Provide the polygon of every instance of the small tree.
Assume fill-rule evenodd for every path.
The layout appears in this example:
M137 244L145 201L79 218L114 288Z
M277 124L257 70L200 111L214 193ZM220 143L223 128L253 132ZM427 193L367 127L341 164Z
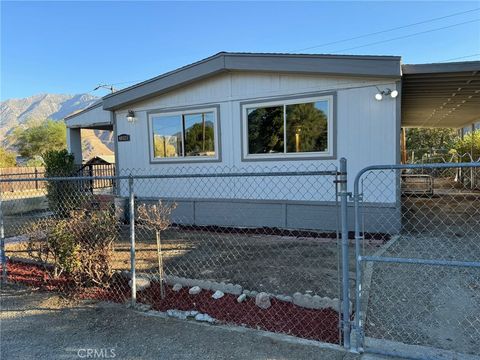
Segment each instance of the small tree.
M48 119L41 121L29 121L25 128L19 128L15 130L11 136L13 137L13 141L21 156L27 158L31 158L38 156L47 151L56 150L61 150L66 148L66 127L65 122Z
M165 297L164 281L163 260L161 244L160 232L165 230L171 225L171 219L170 221L172 211L176 208L176 204L172 203L168 205L164 205L159 199L158 204L149 205L145 204L140 205L137 210L140 225L151 230L155 231L157 244L157 252L161 298L164 299Z
M14 152L9 151L2 147L0 147L0 168L13 167L17 166L16 165L16 156Z
M457 139L453 146L453 148L456 153L460 158L460 161L478 161L480 158L480 130L476 130L467 134L462 138Z
M444 151L446 152L451 149L457 137L456 129L446 128L408 128L406 131L406 150L415 154L415 158L421 159L424 155L432 156L438 151Z

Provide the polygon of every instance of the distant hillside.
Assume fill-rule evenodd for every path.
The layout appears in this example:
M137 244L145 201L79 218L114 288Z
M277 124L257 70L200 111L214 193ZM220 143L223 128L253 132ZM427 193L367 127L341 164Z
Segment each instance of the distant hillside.
M98 98L89 94L65 95L67 94L39 94L27 98L19 99L9 99L0 103L0 139L1 145L11 149L13 148L12 144L9 142L8 137L16 127L25 125L30 119L39 120L50 118L54 120L60 120L68 115L81 110L93 104ZM84 152L82 157L89 158L94 155L103 154L113 154L113 142L112 135L108 131L92 130L86 130L82 132L82 139Z

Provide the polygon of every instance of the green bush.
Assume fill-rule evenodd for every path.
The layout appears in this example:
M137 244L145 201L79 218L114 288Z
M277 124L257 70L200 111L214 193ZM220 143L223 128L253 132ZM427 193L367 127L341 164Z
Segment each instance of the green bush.
M2 147L0 147L0 168L15 167L16 165L16 156L14 152L9 151Z
M75 243L75 237L70 228L70 220L40 219L29 226L26 231L29 236L29 241L27 245L28 254L34 259L42 263L47 271L51 272L54 277L57 277L64 273L73 273L78 265L77 256L80 249Z
M47 182L47 197L50 209L58 216L63 217L68 216L71 210L76 210L83 199L82 182L77 182L65 180L52 180ZM74 176L76 167L74 161L74 155L65 150L52 150L47 152L42 156L45 163L45 177L49 178L60 177L67 177Z

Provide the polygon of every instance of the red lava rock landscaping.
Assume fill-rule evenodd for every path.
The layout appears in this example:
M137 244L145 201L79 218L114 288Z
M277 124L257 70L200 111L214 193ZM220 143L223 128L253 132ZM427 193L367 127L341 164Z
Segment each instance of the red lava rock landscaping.
M37 287L43 290L52 291L58 291L67 288L71 282L64 275L57 278L53 278L41 267L37 265L18 262L13 262L9 260L7 263L7 267L8 281L16 283L21 283L30 286ZM0 269L2 269L1 265Z
M164 311L171 309L184 310L195 310L209 315L222 323L235 324L280 333L288 334L303 338L333 343L339 343L339 315L334 309L324 309L316 310L299 307L291 303L275 299L271 300L271 307L265 310L255 306L255 298L248 298L241 303L237 303L237 296L227 294L223 297L216 300L211 297L214 292L203 290L199 295L190 295L186 287L175 293L170 286L166 286L166 298L162 300L160 294L160 287L158 283L152 283L150 287L137 293L137 302L151 305L153 310ZM48 275L42 267L35 265L9 261L7 265L9 281L21 283L50 291L72 292L66 291L72 284L68 278L64 277L54 279ZM124 302L130 298L130 289L126 279L117 278L109 289L93 287L73 291L73 296L83 299L93 299L117 302Z
M77 288L71 279L62 275L57 278L53 278L43 267L39 265L8 260L7 265L8 282L19 283L37 288L41 290L60 292L79 299L92 299L117 302L123 302L130 298L130 289L126 280L122 279L115 279L111 287L107 289L99 287Z
M149 288L137 293L137 300L143 303L150 304L154 310L165 311L169 309L185 310L196 310L205 313L222 322L275 332L288 334L303 338L323 341L337 344L339 340L339 332L338 328L339 318L338 313L332 309L313 310L296 306L292 303L271 299L271 307L265 310L255 306L255 298L248 298L242 303L237 303L237 296L226 294L221 298L216 300L211 297L214 292L203 290L199 295L190 295L186 287L175 293L170 286L166 287L166 298L162 300L160 294L160 288L158 283L153 283Z

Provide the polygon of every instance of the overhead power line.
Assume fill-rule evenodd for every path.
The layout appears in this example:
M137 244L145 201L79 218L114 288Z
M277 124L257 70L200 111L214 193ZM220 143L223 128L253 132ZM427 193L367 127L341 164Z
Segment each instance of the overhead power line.
M480 8L476 8L469 10L455 13L447 15L418 22L400 26L378 31L357 36L343 39L326 43L316 45L299 49L288 51L290 52L303 51L332 45L350 41L372 36L381 34L389 32L423 24L444 19L461 15L473 12L479 11Z
M437 31L441 30L455 27L471 23L478 22L480 21L480 19L474 19L476 20L472 20L454 24L447 26L437 28L405 35L392 38L374 42L352 47L334 51L334 53L337 53L356 49L375 45L379 44L393 41L407 38L420 35Z
M446 59L438 62L447 62L457 60L469 58L473 57L480 56L480 53L475 53L477 54L474 54L458 57L447 59Z

